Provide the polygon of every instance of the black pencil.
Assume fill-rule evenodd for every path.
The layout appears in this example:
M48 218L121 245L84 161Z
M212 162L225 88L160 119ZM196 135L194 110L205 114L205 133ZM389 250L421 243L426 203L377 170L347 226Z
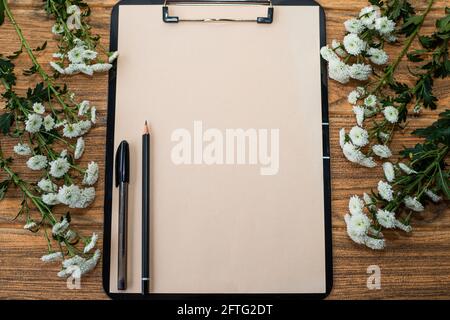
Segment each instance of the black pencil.
M150 136L147 121L145 121L144 132L142 138L142 294L147 294L149 291L150 258L150 212Z

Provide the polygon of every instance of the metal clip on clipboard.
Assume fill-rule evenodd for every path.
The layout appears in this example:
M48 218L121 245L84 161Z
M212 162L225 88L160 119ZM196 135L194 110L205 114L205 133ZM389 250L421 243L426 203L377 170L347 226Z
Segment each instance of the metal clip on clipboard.
M165 23L192 22L254 22L264 24L271 24L273 21L273 17L274 9L271 0L263 1L249 1L245 0L227 1L171 1L165 0L164 4L162 8L162 16ZM197 19L181 18L177 16L171 16L169 13L169 3L171 6L180 5L250 5L262 5L267 6L267 17L257 17L254 19L247 19L225 18L199 18Z

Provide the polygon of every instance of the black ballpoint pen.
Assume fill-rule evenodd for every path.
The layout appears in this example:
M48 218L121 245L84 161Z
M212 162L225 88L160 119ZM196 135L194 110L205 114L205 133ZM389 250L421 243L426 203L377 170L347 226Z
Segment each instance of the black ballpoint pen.
M147 121L145 123L142 139L142 275L141 279L142 283L141 293L145 294L149 292L150 254L150 233L149 229L150 219L150 197L149 193L150 189L150 136Z
M116 158L116 187L119 187L119 219L118 258L118 263L117 286L118 290L126 290L127 286L127 236L128 196L128 188L130 171L129 154L129 146L126 141L122 141L117 149Z

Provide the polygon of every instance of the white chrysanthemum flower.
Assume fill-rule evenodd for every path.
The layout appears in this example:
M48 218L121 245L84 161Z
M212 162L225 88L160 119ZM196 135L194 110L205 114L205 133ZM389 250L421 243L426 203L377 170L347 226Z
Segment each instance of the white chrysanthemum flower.
M87 65L84 63L72 63L65 69L65 73L71 75L80 73L80 72L85 74L91 76L93 75L93 71L92 67Z
M384 162L382 166L383 168L384 174L388 182L392 182L395 178L395 170L393 164L390 162Z
M96 162L92 161L88 164L88 167L85 173L83 180L83 184L87 185L91 185L95 184L98 178L99 170L98 165Z
M359 38L360 37L356 34L351 33L347 35L346 35L343 40L343 44L346 51L351 55L358 55L362 53L365 50L366 46L366 42Z
M350 216L349 222L348 226L352 233L358 236L361 236L366 235L368 230L370 226L370 221L368 217L364 214L355 214Z
M81 14L81 12L80 8L76 5L72 5L67 7L67 13L70 14Z
M70 242L74 241L77 237L78 239L78 235L75 231L71 230L68 230L64 236L65 239Z
M389 19L385 16L384 17L380 17L375 19L375 28L380 34L384 35L389 34L393 32L395 28L395 22Z
M337 55L341 57L345 57L347 54L343 48L342 50L342 46L340 42L335 39L333 39L332 42L331 47Z
M359 92L360 96L364 96L366 93L366 89L364 87L360 86L356 87L356 90Z
M414 211L419 212L423 211L424 209L423 205L418 201L416 197L406 196L404 199L404 203L406 207Z
M74 256L68 259L66 259L62 262L62 266L65 268L66 268L70 267L68 266L79 265L85 262L86 260L86 259L77 255Z
M357 103L357 101L360 97L361 96L359 91L357 90L352 90L348 95L348 102L353 105Z
M374 161L372 157L365 157L358 162L361 165L365 167L372 168L376 166L377 165L375 161Z
M408 175L413 174L417 174L417 171L416 171L412 169L408 166L406 164L399 162L401 163L398 163L399 168L405 173Z
M341 148L344 148L344 145L346 141L345 142L346 138L346 133L344 128L341 128L339 132L339 143Z
M45 112L45 108L43 104L38 102L37 102L32 105L32 107L33 111L38 114L43 114Z
M51 30L53 34L58 35L62 34L64 31L64 27L60 24L57 23L53 25Z
M367 96L364 100L364 104L369 107L375 107L377 102L377 99L375 95L371 95Z
M364 129L360 127L356 126L355 126L349 131L349 136L354 145L357 146L362 147L368 144L369 140L369 136L368 132Z
M36 171L45 168L47 165L47 157L43 155L36 155L28 159L27 163L26 163L28 167L29 168Z
M81 129L79 124L77 123L67 123L64 125L63 132L63 136L67 137L68 138L73 138L77 137L81 135Z
M119 55L118 51L114 51L116 52L112 52L109 57L108 60L109 63L113 63L118 57Z
M375 48L369 48L371 49L367 50L367 54L370 56L370 60L375 64L380 65L386 64L389 58L389 57L385 51L381 49Z
M49 131L53 129L55 125L55 122L52 116L50 115L46 115L48 116L44 117L43 124L46 131Z
M92 66L84 64L79 64L78 66L78 70L83 73L87 75L92 76L94 72L93 68L92 67Z
M84 139L81 137L80 136L77 140L76 147L75 145L74 157L75 159L79 159L82 155L84 151L85 145Z
M430 190L426 188L425 193L432 201L436 203L442 200L442 197L439 196Z
M388 158L392 156L392 152L390 150L388 146L384 145L373 145L372 148L373 152L378 156L381 158Z
M60 153L60 158L67 158L68 153L67 149L63 149Z
M384 239L380 238L373 238L368 236L368 234L360 234L357 229L353 228L351 221L351 217L348 213L344 218L347 226L347 233L351 239L355 242L359 244L363 244L370 248L375 249L384 249ZM379 237L383 237L382 233L369 226L367 233L375 234Z
M34 113L30 114L29 114L25 123L25 130L31 133L36 133L39 131L43 121L42 117L38 114Z
M35 230L37 227L37 226L36 222L35 222L31 220L32 221L28 221L24 226L23 229L31 231Z
M100 258L101 254L100 250L98 249L97 249L92 257L88 260L80 265L81 275L83 275L93 270L97 264Z
M350 197L348 206L349 208L349 210L352 215L363 214L364 204L364 203L357 195L353 195L355 196Z
M66 56L65 55L59 52L55 52L57 53L53 53L52 56L54 58L58 59L62 59Z
M85 101L82 101L79 105L78 115L81 116L85 115L89 108L90 104L91 103L87 100L83 100Z
M64 69L64 73L67 75L71 75L78 74L80 71L78 66L80 65L76 64L72 64L74 63L70 64Z
M97 57L98 53L95 51L87 49L88 50L84 50L82 55L84 59L89 60L93 60Z
M60 203L58 199L58 195L55 193L47 193L42 195L42 201L46 204L51 206L56 205Z
M52 61L49 63L51 67L59 73L61 74L65 74L65 70L57 63L53 61Z
M355 146L351 143L349 142L345 142L343 148L343 152L346 158L351 162L358 163L363 159L365 158L365 155Z
M55 123L54 127L55 129L65 126L67 124L67 120L63 119L65 120L59 120Z
M380 195L384 200L388 201L392 201L393 199L393 192L392 188L390 184L381 180L378 182L377 189Z
M369 248L370 248L374 250L379 250L384 249L385 245L385 240L383 239L378 239L370 237L366 237L365 241L365 245Z
M30 147L25 143L19 143L13 147L14 152L19 155L25 156L27 155L31 155L32 152Z
M62 203L70 207L71 208L77 208L77 206L81 196L81 191L79 187L75 185L71 185L69 186L65 185L61 187L60 188L58 194L58 200Z
M321 46L320 53L321 55L324 60L329 61L333 60L338 59L338 58L335 52L327 45L322 47Z
M55 223L53 227L52 228L52 234L55 235L62 235L62 233L68 229L69 225L69 223L67 219L65 218L60 222Z
M364 108L360 106L353 106L353 111L356 117L356 121L359 127L363 125L364 117L365 111L364 113Z
M93 72L104 72L108 71L112 68L112 64L106 63L98 63L91 65Z
M84 41L78 38L75 38L74 41L73 41L76 46L85 48L86 46Z
M87 187L89 188L82 189L81 192L79 200L76 205L77 208L86 208L92 203L95 198L95 188L93 187Z
M328 69L329 71L329 77L332 79L344 84L348 82L350 77L350 75L349 66L340 60L338 59L333 59L329 61Z
M52 262L61 260L63 256L61 252L54 252L56 253L52 253L42 256L41 259L44 262Z
M378 113L378 109L375 107L367 107L367 105L364 109L365 114L365 118L368 118L373 116L377 114Z
M94 125L96 122L96 108L94 105L93 107L91 107L90 111L91 115L90 120Z
M376 218L379 224L385 228L394 228L396 219L394 213L386 210L379 209L376 214Z
M84 52L85 52L84 48L80 47L74 47L68 52L67 56L70 62L76 64L78 64L83 63L84 59Z
M368 236L365 234L361 235L354 231L356 230L352 229L350 222L351 220L351 216L350 214L346 214L344 217L344 219L346 223L347 228L346 228L348 236L355 242L359 244L364 244L365 242L365 238Z
M76 271L78 275L80 272L80 267L77 265L72 265L65 268L63 269L57 273L57 276L61 278L66 278L70 276L74 277L73 276L73 275Z
M397 220L395 222L395 227L402 230L406 232L410 232L412 231L412 227L410 225L406 225L401 222Z
M66 174L69 170L70 168L70 164L66 158L62 157L60 157L50 162L50 170L49 172L53 177L60 178Z
M53 183L50 179L41 179L37 184L40 189L45 192L56 192L57 190L57 185Z
M98 235L95 233L93 233L90 239L89 244L88 242L84 248L83 252L86 253L90 252L95 246L97 242L98 238Z
M372 29L374 28L375 19L376 19L381 16L380 9L378 6L372 5L373 6L368 6L364 8L362 8L360 12L359 17L361 21L367 28Z
M352 18L354 19L350 19L344 22L345 29L350 33L357 34L361 33L365 28L365 27L362 22L358 19Z
M378 135L381 140L385 142L387 142L389 140L390 136L390 134L383 132L379 132Z
M365 192L363 194L363 198L366 205L370 205L374 203L373 202L370 196Z
M80 135L83 135L89 131L92 125L90 121L88 120L82 120L77 123L78 128L79 126L80 131Z
M352 64L349 68L349 73L350 77L357 80L364 81L368 79L372 72L372 69L370 65L368 65L361 63L354 63L356 64Z
M399 114L398 109L392 106L387 106L383 109L383 113L387 121L388 121L391 123L397 123L398 121L398 116Z
M384 37L386 40L387 41L392 43L397 41L398 38L393 34L386 34L388 35L384 35Z

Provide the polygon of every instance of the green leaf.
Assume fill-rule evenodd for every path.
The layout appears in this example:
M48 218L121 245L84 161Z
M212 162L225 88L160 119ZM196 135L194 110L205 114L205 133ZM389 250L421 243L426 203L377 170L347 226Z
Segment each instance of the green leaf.
M12 123L13 117L12 113L5 113L1 115L0 116L0 130L3 134L7 135L9 131Z
M435 49L438 44L438 42L436 38L432 36L419 36L419 41L424 48L429 49Z
M33 50L33 51L37 52L45 50L45 49L47 46L47 41L46 41L40 46L39 46Z
M24 70L23 73L24 76L30 76L36 73L37 72L37 68L36 65L34 65L28 69Z
M19 50L15 51L14 51L12 55L7 56L8 59L13 60L20 56L20 55L23 51L22 46Z
M439 168L437 184L439 188L440 188L447 199L450 199L450 184L449 177L448 173L442 171L440 167Z
M437 99L433 94L433 79L429 73L419 76L419 81L417 81L414 89L414 93L417 100L417 102L423 102L424 107L432 109L436 109L437 107L436 103Z
M0 199L1 201L4 197L7 191L10 181L11 180L5 180L1 182L0 183Z
M401 33L406 35L407 36L411 35L417 27L422 21L424 17L421 15L413 15L409 17L408 17L403 25L401 29Z

